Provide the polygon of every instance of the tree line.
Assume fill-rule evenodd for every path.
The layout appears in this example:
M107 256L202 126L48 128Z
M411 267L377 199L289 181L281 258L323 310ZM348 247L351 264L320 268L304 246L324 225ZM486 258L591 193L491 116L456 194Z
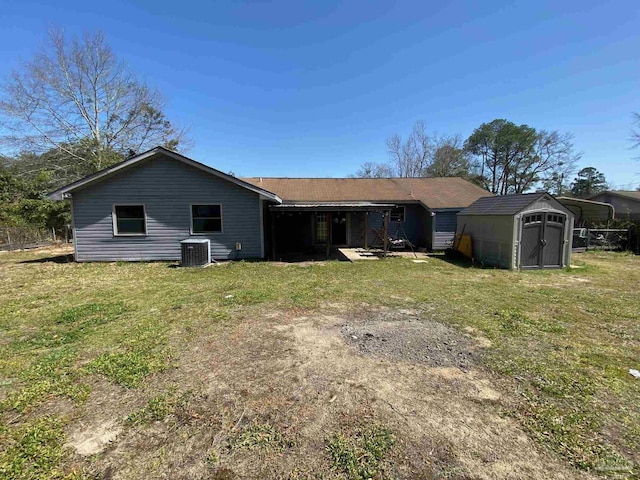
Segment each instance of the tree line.
M527 125L518 125L505 119L496 119L477 127L465 141L460 135L440 135L428 132L424 121L417 121L404 141L398 134L391 135L386 142L389 159L386 163L367 162L360 167L354 176L374 178L399 177L463 177L497 195L516 194L539 190L545 190L556 195L570 195L585 198L607 189L608 185L603 174L592 167L586 167L576 172L581 155L575 148L572 134L558 131L539 130ZM640 142L640 136L636 135L636 141Z
M56 28L49 31L46 43L32 58L15 69L0 87L0 191L0 225L27 225L59 229L70 221L67 202L48 202L43 199L45 193L119 162L132 155L160 145L179 151L190 143L185 130L174 123L164 113L165 104L161 93L139 79L114 53L101 32L87 33L80 37L67 37L62 29Z
M68 37L61 28L50 30L44 46L26 62L18 66L0 86L0 225L26 225L60 229L71 220L67 202L49 202L43 199L45 193L158 145L181 151L191 144L185 130L165 115L165 102L160 92L138 78L114 53L101 32L87 33L80 37ZM364 163L354 176L361 177L434 177L455 176L464 177L496 194L508 194L543 189L555 194L570 194L585 198L607 188L605 176L592 167L582 169L574 176L580 153L576 152L571 134L536 129L527 125L517 125L504 118L481 124L466 140L459 135L439 135L428 132L423 121L417 122L405 140L396 134L387 139L388 163ZM640 147L640 114L635 113L631 142Z

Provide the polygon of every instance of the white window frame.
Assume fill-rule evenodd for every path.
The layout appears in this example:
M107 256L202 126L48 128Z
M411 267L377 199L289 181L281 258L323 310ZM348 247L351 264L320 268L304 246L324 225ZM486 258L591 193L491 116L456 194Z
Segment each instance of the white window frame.
M189 208L190 220L190 235L195 236L200 236L219 235L224 233L224 227L223 204L221 203L197 203L193 204L190 204ZM193 216L193 206L220 206L220 217L221 227L220 231L214 232L202 232L194 233L193 224L194 219ZM218 218L216 217L198 217L201 218Z
M393 209L389 212L389 222L396 223L404 223L406 220L406 206L404 205L399 205L394 208L401 208L403 212L402 215L402 219L401 221L395 220L393 220L392 215L392 211Z
M146 205L143 203L121 203L117 204L112 204L112 220L113 236L124 237L143 237L148 235L148 221L146 213ZM143 210L144 218L144 233L118 233L116 207L133 207L133 206L137 207L142 206Z

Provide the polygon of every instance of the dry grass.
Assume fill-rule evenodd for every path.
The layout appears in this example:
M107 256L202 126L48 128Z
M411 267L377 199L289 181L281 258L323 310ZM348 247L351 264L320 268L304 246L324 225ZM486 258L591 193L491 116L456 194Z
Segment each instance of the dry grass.
M0 478L357 478L363 474L384 478L581 478L590 473L632 477L640 449L640 416L637 405L640 383L627 373L640 359L640 299L640 258L621 254L584 254L575 258L582 268L549 272L518 272L472 269L433 257L421 265L402 258L356 264L330 262L284 265L244 262L203 269L175 269L164 263L75 264L66 262L62 250L7 253L0 256ZM419 357L423 349L451 360L437 362ZM371 337L351 339L345 332ZM463 371L454 359L465 358Z

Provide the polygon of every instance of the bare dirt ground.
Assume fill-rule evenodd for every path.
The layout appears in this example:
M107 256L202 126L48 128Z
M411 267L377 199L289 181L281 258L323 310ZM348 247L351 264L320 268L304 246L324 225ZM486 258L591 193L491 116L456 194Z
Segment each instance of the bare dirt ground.
M77 429L99 432L104 441L73 431L68 434L79 458L90 453L96 475L109 479L148 478L225 478L342 478L332 469L326 450L328 437L364 422L384 424L393 432L396 442L383 463L383 478L412 479L452 478L475 479L551 478L556 479L589 478L584 472L578 473L533 442L512 419L500 413L509 400L503 397L479 362L485 340L458 333L416 311L363 308L353 313L331 305L321 314L306 315L293 312L275 312L259 315L206 336L198 336L179 359L178 367L154 380L147 388L156 391L161 387L172 386L190 394L189 401L165 420L138 427L122 428L124 412L133 411L132 398L119 388L105 384L101 395L92 395L81 416L86 420ZM242 441L254 425L268 425L271 429L254 444Z

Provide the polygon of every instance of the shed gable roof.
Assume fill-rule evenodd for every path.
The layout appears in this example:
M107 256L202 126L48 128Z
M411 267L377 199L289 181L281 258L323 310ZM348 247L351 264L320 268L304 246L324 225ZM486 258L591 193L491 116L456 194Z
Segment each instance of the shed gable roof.
M94 174L87 176L48 194L47 198L54 200L64 199L64 195L88 186L104 181L121 172L134 167L141 162L146 161L160 155L174 159L188 165L252 191L264 197L277 203L282 203L281 199L276 195L269 191L235 177L203 164L171 150L159 146L148 151L134 156L119 163L106 168Z
M250 183L276 193L286 203L319 203L342 202L376 202L399 203L419 202L431 209L464 208L478 199L492 194L466 180L456 177L430 178L268 178L252 177L243 179Z
M568 209L547 192L535 192L537 193L518 194L480 198L468 207L461 211L458 215L514 215L526 208L528 206L544 197L547 197L558 205L559 209L571 213Z

